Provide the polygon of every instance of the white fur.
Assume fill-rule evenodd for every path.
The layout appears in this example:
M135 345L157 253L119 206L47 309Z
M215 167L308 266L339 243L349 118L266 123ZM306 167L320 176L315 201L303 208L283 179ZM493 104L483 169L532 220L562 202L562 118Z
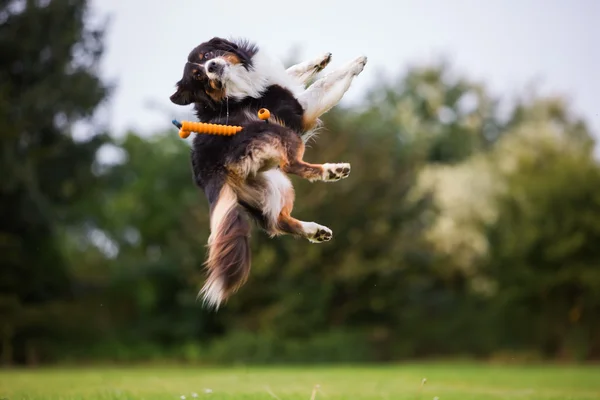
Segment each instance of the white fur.
M330 62L331 58L331 53L326 53L312 60L302 62L294 65L290 67L286 70L287 74L294 77L295 79L303 84L307 84L310 79L311 79Z
M281 158L281 149L269 144L264 144L259 147L253 148L251 155L246 156L232 167L233 172L243 179L254 177L262 170L268 170L278 165Z
M225 68L220 79L226 90L227 96L236 99L240 99L248 96L258 98L265 91L268 86L275 85L279 85L288 89L297 97L305 90L300 81L287 73L285 67L280 61L270 57L263 51L260 50L252 57L252 66L247 70L242 64L231 64L220 58L214 60L225 64ZM219 78L216 74L207 72L207 76L211 79Z
M211 280L206 282L206 283L198 295L199 296L203 295L203 305L207 304L216 311L218 310L221 304L225 299L225 293L223 281L220 276L216 278Z
M222 234L223 227L222 225L225 218L237 204L237 196L231 187L226 184L220 191L218 200L211 214L210 221L210 228L211 232L208 240L209 246L217 235ZM219 276L213 277L209 276L207 281L201 290L198 296L202 295L204 297L203 302L217 309L225 297L225 290L223 280ZM211 256L209 252L209 260Z
M332 235L332 231L328 228L324 226L318 224L314 222L306 222L300 221L304 232L306 237L310 242L315 243L322 243L324 240L318 240L315 238L319 232L327 232L330 238L324 241L329 241Z
M291 190L293 194L293 189L290 179L279 169L272 169L262 173L268 186L263 201L262 209L274 226L279 218L278 217L286 202L286 196L289 196Z
M352 166L348 163L322 163L323 169L323 173L322 180L325 182L335 182L348 177ZM344 169L345 168L349 171L346 173L336 171L339 169Z
M298 99L308 118L314 120L337 104L348 89L354 77L362 71L366 62L366 57L360 57L338 71L331 73L320 79L306 90L304 86L318 71L328 64L331 57L330 53L286 69L280 61L271 58L264 52L259 50L252 59L253 65L247 70L242 64L231 64L222 58L216 58L210 61L221 64L224 68L221 77L204 69L210 79L219 79L224 86L227 96L236 99L249 97L259 98L270 85L279 85L288 89ZM222 224L227 214L237 205L238 197L248 200L252 203L261 202L260 207L274 226L277 222L280 214L287 201L293 198L293 187L288 177L280 170L274 168L280 156L280 149L269 145L254 150L253 154L241 162L235 170L244 180L252 176L265 180L267 187L262 193L251 190L251 186L231 187L228 183L224 186L211 215L209 245L223 228ZM208 279L198 295L204 297L204 301L217 311L225 298L225 283L222 277L214 276ZM300 221L306 239L314 243L320 243L332 239L332 230L316 223ZM345 163L325 164L323 180L330 181L345 178L347 174L336 172L340 167L349 169L350 165ZM315 132L311 131L304 134L303 139L307 140ZM331 179L329 172L333 172L337 175Z
M237 204L237 199L236 195L232 189L229 185L224 185L219 194L218 200L213 210L211 215L210 222L211 236L216 234L218 232L225 217Z
M367 61L366 57L362 56L352 61L340 69L332 72L318 80L306 90L304 86L318 71L322 64L327 65L331 58L331 53L326 53L310 61L303 62L292 66L286 69L281 61L273 58L260 49L252 58L252 66L247 70L242 64L231 64L223 58L219 57L211 60L206 66L212 63L220 63L224 68L221 76L205 69L207 75L210 79L219 80L224 86L228 98L239 99L250 97L259 98L270 85L279 85L288 89L299 101L305 112L306 119L318 121L319 117L337 105L350 86L354 77L361 73ZM317 128L303 134L302 137L305 143L316 134Z
M339 70L333 71L317 81L297 97L305 112L307 119L315 119L328 111L338 103L349 88L352 82L354 77L361 73L367 61L367 57L361 56L349 63Z

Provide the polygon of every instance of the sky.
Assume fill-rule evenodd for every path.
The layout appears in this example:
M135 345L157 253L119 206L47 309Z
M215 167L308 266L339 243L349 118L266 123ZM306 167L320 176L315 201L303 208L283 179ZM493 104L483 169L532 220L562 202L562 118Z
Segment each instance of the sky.
M596 136L600 139L600 103L597 99L600 89L600 0L427 0L415 1L388 0L348 1L307 0L301 1L193 0L159 1L125 0L92 0L93 9L98 17L111 17L101 72L104 77L117 85L107 109L111 131L118 136L128 129L141 133L150 133L169 127L171 118L191 115L191 107L174 106L169 100L191 48L214 36L248 38L275 57L285 60L292 54L298 59L312 58L324 52L332 52L333 58L326 72L360 55L367 55L368 62L362 74L355 79L341 104L359 101L378 77L395 77L411 65L434 61L442 57L450 60L455 71L484 82L493 94L509 99L523 92L529 84L536 81L541 93L566 95L575 112L586 120Z

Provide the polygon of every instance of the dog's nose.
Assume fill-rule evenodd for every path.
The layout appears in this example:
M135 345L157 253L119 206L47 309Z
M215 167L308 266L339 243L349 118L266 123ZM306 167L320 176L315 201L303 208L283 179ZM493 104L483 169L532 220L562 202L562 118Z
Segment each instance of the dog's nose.
M218 74L222 71L223 67L221 64L212 60L211 60L206 63L206 68L207 72L212 73Z

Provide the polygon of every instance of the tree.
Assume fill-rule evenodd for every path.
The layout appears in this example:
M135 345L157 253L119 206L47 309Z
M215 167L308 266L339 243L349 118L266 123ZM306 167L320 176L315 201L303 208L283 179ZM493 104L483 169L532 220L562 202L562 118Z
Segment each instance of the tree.
M531 349L550 357L591 358L598 356L598 327L593 316L597 315L600 303L598 296L600 278L597 260L600 256L595 244L598 239L597 218L598 209L600 168L593 156L594 141L584 123L572 116L566 104L559 98L533 97L514 106L501 136L488 151L476 153L457 164L426 166L421 173L417 190L431 190L439 212L436 221L426 235L438 255L443 256L445 274L459 273L464 276L472 295L485 301L495 327L495 346L510 349Z
M41 356L41 338L50 338L50 332L57 334L55 317L63 313L48 312L72 298L70 273L62 254L60 237L67 227L81 223L82 214L78 208L79 200L93 191L96 180L92 170L96 152L106 139L88 126L89 138L77 142L73 136L74 126L91 118L95 110L108 95L109 89L96 74L97 64L103 50L102 40L103 30L89 27L86 23L88 5L86 0L52 1L4 1L0 5L0 162L3 178L0 184L0 242L3 266L0 270L0 306L3 313L1 329L3 360L8 363L28 359L33 362Z
M558 99L547 99L517 106L511 120L511 130L497 150L493 160L499 171L498 178L505 182L506 190L495 200L499 215L493 224L487 224L485 232L491 247L483 270L495 282L497 303L502 306L503 316L511 321L511 325L528 327L512 331L513 346L535 347L546 356L585 359L596 358L600 353L600 332L597 320L600 310L600 248L596 245L600 239L600 168L593 156L593 139L583 123L571 116L565 104Z
M101 274L106 277L107 284L98 299L111 311L112 325L106 335L115 335L128 344L151 343L167 347L213 335L220 331L220 326L213 313L205 312L195 298L204 277L203 263L206 253L205 245L209 234L208 202L194 183L191 172L188 143L179 138L175 129L145 139L130 132L117 144L124 155L124 162L108 166L102 173L104 183L101 198L94 213L97 223L95 227L112 245L113 249L103 264ZM124 335L123 331L133 331L137 333Z
M483 84L473 81L452 70L448 62L442 61L430 66L414 66L391 83L382 82L371 91L368 97L372 112L379 114L378 121L372 121L374 130L397 131L405 143L420 143L420 150L431 163L452 164L462 161L476 153L490 148L501 136L503 126L498 118L498 101L490 96Z

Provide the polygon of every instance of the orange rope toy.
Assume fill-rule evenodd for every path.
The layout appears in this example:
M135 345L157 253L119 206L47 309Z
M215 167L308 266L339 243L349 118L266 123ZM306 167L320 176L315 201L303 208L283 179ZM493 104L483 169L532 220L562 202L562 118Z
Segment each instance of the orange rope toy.
M179 130L179 136L184 139L188 137L193 132L200 134L207 134L229 136L235 135L243 129L243 127L239 126L206 123L200 122L184 121L180 122L176 120L172 120L172 122ZM265 108L261 108L258 112L258 118L267 122L270 116L270 111Z

